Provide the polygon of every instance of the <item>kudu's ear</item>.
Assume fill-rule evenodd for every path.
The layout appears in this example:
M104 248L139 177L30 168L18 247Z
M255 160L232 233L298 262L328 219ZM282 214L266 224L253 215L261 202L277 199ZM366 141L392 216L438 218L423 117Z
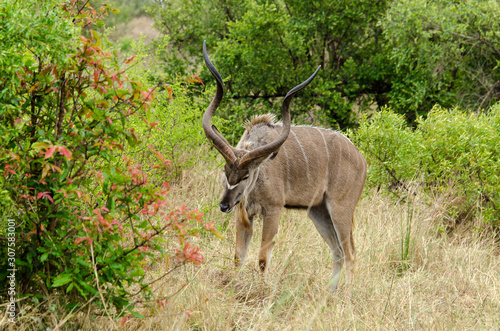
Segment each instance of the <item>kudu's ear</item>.
M270 155L272 156L268 159L272 160L276 157L279 151L279 149L277 150Z
M241 169L247 169L259 167L263 162L267 160L271 160L277 155L278 151L276 151L276 152L258 157L252 160L251 162L247 162L238 166ZM248 151L244 151L247 152L244 154L248 153Z
M223 136L220 132L215 125L212 124L212 128L215 134L226 144L231 147L228 141Z

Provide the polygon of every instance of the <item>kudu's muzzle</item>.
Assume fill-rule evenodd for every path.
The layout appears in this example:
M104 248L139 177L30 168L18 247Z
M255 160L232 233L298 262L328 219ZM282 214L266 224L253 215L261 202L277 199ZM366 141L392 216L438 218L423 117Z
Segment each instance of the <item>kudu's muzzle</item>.
M220 209L222 212L226 212L226 213L230 211L231 209L230 205L224 202L221 202L219 205Z

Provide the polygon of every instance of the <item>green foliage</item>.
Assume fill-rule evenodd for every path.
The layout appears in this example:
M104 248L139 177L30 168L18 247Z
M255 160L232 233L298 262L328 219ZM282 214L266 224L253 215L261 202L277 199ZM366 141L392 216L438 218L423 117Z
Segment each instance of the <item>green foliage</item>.
M98 7L105 3L111 6L115 15L110 15L103 18L102 20L105 25L109 27L112 27L122 23L127 23L135 17L141 16L146 14L144 7L150 5L154 0L109 0L105 1L101 0L91 0L89 3L94 7Z
M484 219L498 227L500 218L500 145L500 104L495 104L487 114L476 115L462 111L437 108L431 112L426 120L419 121L419 128L424 140L427 154L431 162L425 167L427 182L435 187L445 189L450 184L464 200L462 205L455 212L466 218L473 214L478 205L483 207Z
M403 0L392 3L382 24L390 52L390 56L396 67L390 94L390 106L399 112L408 114L414 121L419 115L423 115L437 103L445 107L459 105L464 108L482 109L487 107L500 96L500 73L498 64L500 60L500 37L498 33L500 26L500 4L494 0L478 1L473 0L461 1L440 0L431 2L424 0Z
M354 137L357 146L361 148L364 152L367 160L371 165L368 171L367 184L372 187L385 184L391 187L398 187L402 185L405 180L410 180L417 176L421 168L419 160L422 158L421 148L422 144L422 137L414 132L409 128L403 115L397 114L387 108L374 114L369 120L367 116L362 117L360 125Z
M295 1L259 1L253 0L237 1L192 0L184 1L173 0L157 4L149 11L156 16L156 27L170 38L170 48L176 51L167 53L169 57L164 57L171 74L184 73L199 69L202 64L201 50L202 42L206 39L211 56L226 82L226 96L219 112L220 116L240 125L252 114L270 112L278 114L281 100L289 90L309 76L321 64L323 68L312 87L296 98L291 112L295 122L321 123L325 118L332 126L343 127L354 125L352 106L361 95L369 94L366 103L370 103L372 93L386 93L383 81L390 72L386 67L387 62L378 53L382 46L376 41L382 34L376 23L386 6L384 1L317 1L313 2ZM214 81L207 69L199 75L205 81ZM233 125L225 134L241 130ZM367 72L364 68L372 68Z
M206 140L201 123L204 111L215 93L215 86L206 89L202 80L196 74L189 77L173 77L165 72L164 64L158 59L167 51L169 40L166 38L162 40L157 40L155 45L147 44L140 40L132 43L132 48L139 62L128 71L129 76L146 85L157 84L158 88L152 101L150 111L146 112L143 117L136 117L131 119L130 124L138 134L144 134L148 136L148 145L139 145L127 152L137 161L144 165L144 169L156 183L160 184L165 180L177 180L183 169L188 168L198 161L213 158L216 153L201 153L200 151L205 148L204 144ZM171 162L171 167L160 169L152 169L151 167L156 157L150 147L168 157ZM215 116L212 121L221 128L228 123Z
M27 1L24 5L16 1L3 0L0 3L0 14L2 18L0 22L0 41L2 45L0 52L0 69L2 73L0 77L0 101L4 107L15 108L19 106L20 98L16 95L17 87L23 82L18 73L25 67L31 68L36 64L30 52L43 52L49 57L60 63L68 63L67 51L72 47L72 40L77 28L70 22L60 19L61 11L51 9L58 6L59 2L55 0L39 2L35 1ZM48 33L47 29L53 29L56 33ZM44 75L43 79L48 78Z
M311 87L295 99L291 117L297 122L321 123L321 119L327 119L327 124L337 127L349 127L355 124L354 110L379 109L389 106L413 124L419 115L425 116L436 103L447 108L457 105L464 109L484 110L500 97L500 78L498 68L500 57L500 40L497 32L500 27L500 9L498 1L491 0L473 1L420 0L386 1L349 1L247 0L243 1L187 0L172 0L155 3L148 11L156 18L156 27L170 38L170 51L163 58L171 74L188 74L202 70L201 78L205 81L211 78L207 70L203 68L201 44L206 39L212 58L226 82L226 98L220 109L219 115L240 124L250 114L269 112L279 113L280 100L288 90L309 75L320 64L323 68ZM231 126L226 134L239 129Z
M153 105L154 109L148 113L145 120L136 117L131 121L131 125L139 135L148 135L149 146L138 146L133 153L136 154L136 159L142 164L146 165L151 164L156 156L150 151L151 147L169 158L172 163L171 167L155 171L157 177L171 180L178 178L182 170L191 166L201 158L206 158L212 155L201 152L206 139L201 124L201 119L207 104L211 102L206 98L196 100L189 95L189 88L193 83L187 80L180 80L166 86L165 90L159 94ZM153 129L149 123L156 125ZM211 88L211 96L215 93Z
M365 117L362 121L359 131L353 136L353 140L363 151L370 165L367 181L369 185L389 188L402 187L410 181L419 182L429 191L439 194L451 193L458 203L449 207L449 212L458 220L468 220L475 216L482 216L487 223L494 227L499 227L500 211L500 159L500 104L496 104L485 114L477 115L456 109L449 110L436 106L428 115L427 119L419 118L417 128L413 130L407 127L402 116L388 110L376 114L369 120Z
M172 269L187 262L200 263L203 259L197 247L192 247L187 239L203 230L216 231L211 224L203 225L201 213L182 207L177 209L166 205L165 195L169 192L167 182L151 186L140 164L136 164L123 152L140 144L143 138L127 125L138 116L148 119L154 91L127 76L126 72L134 58L121 60L115 52L106 51L103 37L91 29L101 16L113 9L107 5L95 10L84 1L1 1L0 6L0 38L2 45L0 60L0 168L2 229L9 218L17 223L15 244L17 292L27 307L35 307L40 312L52 310L51 302L58 302L63 315L80 310L91 302L107 314L113 305L117 316L133 310L132 294L152 296L144 269L144 263L153 263L162 257L175 256ZM157 157L150 162L160 170L171 163L150 145L149 150ZM1 235L0 255L7 256L7 239ZM7 268L3 260L0 279L5 280ZM145 120L145 125L154 129L155 123ZM88 38L81 34L82 26L87 29ZM0 293L3 301L7 294L4 287Z

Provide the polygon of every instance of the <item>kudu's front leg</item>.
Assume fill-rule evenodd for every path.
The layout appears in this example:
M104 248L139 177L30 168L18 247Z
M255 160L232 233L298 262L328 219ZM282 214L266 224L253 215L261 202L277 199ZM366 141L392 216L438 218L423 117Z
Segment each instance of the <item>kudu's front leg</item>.
M236 237L235 258L235 262L236 268L241 269L244 264L246 259L249 246L252 237L253 231L253 217L248 217L246 222L242 217L241 219L241 215L237 215L236 220Z
M280 214L281 214L281 209L275 209L268 211L263 215L263 222L262 237L261 248L259 256L259 265L260 269L264 276L264 279L267 279L267 275L274 245L275 244L273 240L274 236L277 234L278 230Z

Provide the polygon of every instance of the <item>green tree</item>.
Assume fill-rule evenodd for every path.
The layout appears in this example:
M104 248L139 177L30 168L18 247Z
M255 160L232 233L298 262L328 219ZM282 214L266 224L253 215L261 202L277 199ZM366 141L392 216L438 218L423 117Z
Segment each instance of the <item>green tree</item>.
M500 4L495 0L469 1L424 0L378 1L355 0L350 1L247 0L243 1L221 0L160 1L149 10L155 16L157 28L167 36L171 51L164 58L170 74L187 73L200 70L202 41L206 39L212 58L224 77L227 90L220 114L232 123L239 123L250 114L272 111L277 114L280 99L289 87L300 81L321 64L323 68L313 86L298 99L292 113L295 122L326 122L337 127L350 127L355 121L355 110L379 110L386 105L405 116L413 124L419 115L426 115L436 103L447 108L456 105L479 113L500 98L499 68L500 52L499 26ZM212 79L205 69L200 76L204 80ZM232 126L227 129L228 133L242 130Z
M424 115L436 104L446 107L456 105L478 112L489 107L500 95L500 34L500 5L498 1L491 0L481 1L470 0L464 1L452 1L402 0L393 2L387 12L386 18L382 22L385 37L391 50L391 58L396 68L389 97L392 108L414 120L420 115Z
M205 38L214 62L226 80L227 93L220 115L234 123L242 123L242 119L253 113L278 112L280 101L290 87L295 85L313 72L319 64L324 66L313 86L296 100L296 106L291 110L296 122L327 122L338 127L352 126L355 119L352 107L355 103L365 106L374 102L379 106L384 104L391 69L383 55L382 32L377 23L386 8L386 1L316 1L310 2L290 0L264 1L251 0L239 1L192 0L186 1L174 0L159 3L150 10L155 13L156 25L169 39L172 52L165 59L171 74L199 69L201 62L201 45ZM204 71L201 77L205 81L211 81L208 71Z

